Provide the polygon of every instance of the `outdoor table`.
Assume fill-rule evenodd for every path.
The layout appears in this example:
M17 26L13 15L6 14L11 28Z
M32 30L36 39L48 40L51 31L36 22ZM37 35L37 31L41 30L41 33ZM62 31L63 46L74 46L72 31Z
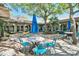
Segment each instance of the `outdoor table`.
M64 31L58 30L56 31L60 34L64 34Z
M45 38L41 37L36 37L36 40L39 42L41 42L45 40Z
M31 37L33 35L29 34L26 34L25 37Z
M44 43L48 46L46 47L50 47L51 45L51 47L55 46L56 42L53 41L55 40L49 40Z
M36 42L36 39L34 38L29 38L27 39L31 42Z
M68 35L66 36L72 36L73 32L66 32L64 33Z
M59 35L57 39L64 39L66 37L66 33L64 31L58 30L57 33L58 31Z
M71 36L73 35L73 32L65 32L66 36L67 34L67 39L70 40L71 40Z

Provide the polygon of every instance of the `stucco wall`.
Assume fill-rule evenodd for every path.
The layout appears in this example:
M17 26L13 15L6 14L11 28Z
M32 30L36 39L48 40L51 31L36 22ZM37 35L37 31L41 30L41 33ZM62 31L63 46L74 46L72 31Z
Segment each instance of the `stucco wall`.
M0 16L6 17L10 17L10 14L8 9L4 7L0 6Z

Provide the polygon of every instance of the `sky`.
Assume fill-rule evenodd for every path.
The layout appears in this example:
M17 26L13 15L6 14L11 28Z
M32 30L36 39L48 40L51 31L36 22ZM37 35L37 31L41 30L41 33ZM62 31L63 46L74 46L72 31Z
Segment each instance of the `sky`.
M18 8L18 11L14 10L9 4L6 5L5 3L5 7L11 8L13 10L10 11L10 15L12 15L12 17L20 16L24 16L28 19L26 20L32 21L33 16L31 16L27 14L22 12L20 8ZM38 24L40 22L43 22L44 23L43 19L38 17L36 17L37 19ZM39 21L39 20L40 20L41 21Z
M7 5L4 5L7 7L12 9L12 11L10 11L10 14L13 16L25 16L27 19L28 20L32 21L32 17L34 16L30 16L25 13L22 12L20 8L18 8L18 11L17 11L13 9L12 8L8 3ZM59 20L66 19L68 18L69 14L65 12L66 13L60 14L62 15L57 15L57 16ZM44 22L43 21L43 19L42 18L38 18L37 16L37 22ZM79 13L77 13L73 16L78 17L79 15ZM39 21L39 20L40 20L41 21Z

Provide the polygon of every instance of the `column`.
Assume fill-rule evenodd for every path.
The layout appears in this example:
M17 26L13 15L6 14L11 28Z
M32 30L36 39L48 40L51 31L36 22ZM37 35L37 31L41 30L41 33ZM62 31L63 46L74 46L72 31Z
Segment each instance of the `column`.
M29 25L29 32L31 32L31 25Z
M14 30L15 34L17 31L17 27L18 26L14 25Z
M17 32L20 30L18 29L19 27L17 24Z
M9 30L8 30L10 33L10 25L8 25Z
M42 27L42 31L44 32L45 28L44 24Z
M78 22L76 22L76 32L78 32Z
M55 32L56 30L56 24L55 26Z
M61 26L61 30L63 31L63 23Z
M66 31L68 31L68 25L66 23ZM71 29L70 28L70 30L71 30Z
M24 30L25 26L26 25L21 25L23 26L22 30L23 28L23 32L25 32L25 28Z
M3 38L4 36L4 26L5 24L3 22L1 34Z
M19 31L21 32L21 24L19 27Z
M10 26L8 22L7 24L7 31L9 34L9 26Z
M25 32L25 25L23 25L23 32Z
M61 24L59 24L59 32L61 29Z
M29 31L29 24L28 26L28 33Z
M78 23L78 33L79 31L79 21Z

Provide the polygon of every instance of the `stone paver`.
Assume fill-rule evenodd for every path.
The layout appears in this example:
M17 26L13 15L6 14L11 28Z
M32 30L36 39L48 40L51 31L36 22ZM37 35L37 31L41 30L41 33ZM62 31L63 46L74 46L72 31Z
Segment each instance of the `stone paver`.
M60 39L58 41L57 39L57 44L59 44L59 46L55 47L55 49L56 53L54 54L50 54L53 56L70 56L74 55L78 56L79 55L78 50L79 52L79 42L77 46L69 44L66 42ZM9 55L7 56L11 55L14 56L12 55L25 55L23 53L19 52L18 53L18 54L16 52L14 49L6 47L2 47L1 44L5 45L6 46L15 47L16 48L15 44L16 46L16 43L15 42L8 40L6 41L4 41L0 42L0 55L5 55L3 56ZM48 36L51 40L51 36L53 40L54 34L52 37L52 35L49 35ZM32 55L30 54L28 53L28 55ZM45 36L46 38L47 36L48 35ZM57 36L59 35L54 35L56 36ZM38 36L37 34L36 36ZM18 50L18 47L17 48ZM5 51L2 51L3 50ZM9 52L9 53L8 54L8 52ZM11 54L11 52L12 52L12 53Z

